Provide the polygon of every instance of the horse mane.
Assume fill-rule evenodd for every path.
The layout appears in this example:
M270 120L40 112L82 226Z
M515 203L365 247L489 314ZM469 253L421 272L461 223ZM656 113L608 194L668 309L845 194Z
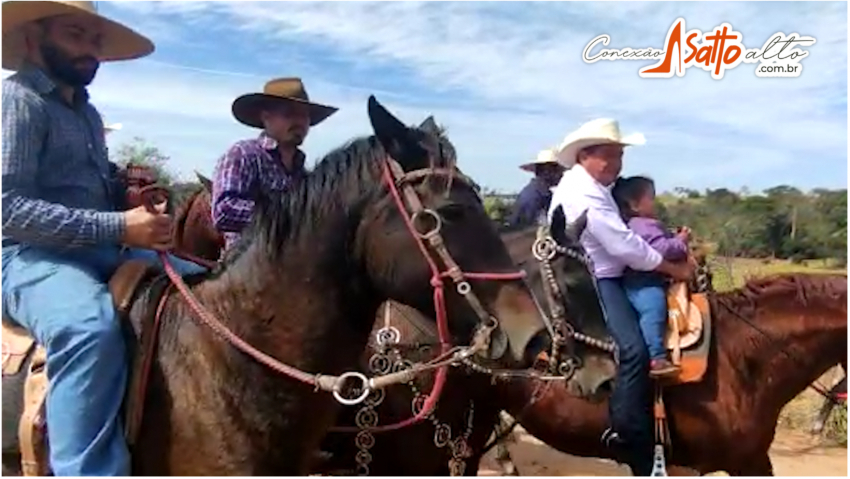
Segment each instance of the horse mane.
M314 229L314 224L322 222L325 217L344 209L347 216L363 205L363 195L376 192L384 185L378 179L382 176L383 161L387 154L378 138L374 135L355 138L328 153L309 173L294 183L285 194L272 197L258 194L251 223L238 243L224 257L224 262L231 263L253 244L262 243L270 257L276 257L287 243ZM412 134L418 137L419 145L430 153L431 168L454 168L456 163L454 148L441 127L435 134L411 127Z
M758 278L748 280L744 286L730 291L714 295L714 301L719 305L749 317L753 318L757 305L772 301L786 301L790 298L794 298L798 303L804 307L822 304L833 304L838 303L846 305L847 297L847 277L844 275L795 273L797 274L781 274Z

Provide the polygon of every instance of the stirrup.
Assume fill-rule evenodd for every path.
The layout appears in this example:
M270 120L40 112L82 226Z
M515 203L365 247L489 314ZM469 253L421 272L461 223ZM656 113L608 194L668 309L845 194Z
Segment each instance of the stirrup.
M622 440L620 436L612 427L608 427L603 433L600 440L605 446L610 448L614 444L621 444Z
M664 446L660 444L656 444L654 447L653 463L653 467L650 476L653 477L659 477L668 476L666 469L666 461L664 455Z

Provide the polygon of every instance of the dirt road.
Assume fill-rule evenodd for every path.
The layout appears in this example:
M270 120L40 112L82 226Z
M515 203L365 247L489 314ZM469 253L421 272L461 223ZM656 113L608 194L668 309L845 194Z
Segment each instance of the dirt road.
M770 453L776 476L848 476L847 448L819 446L816 439L803 433L779 429ZM607 460L570 456L554 450L518 428L518 442L508 445L519 472L524 476L617 476L630 475L628 468ZM483 460L480 475L500 475L490 452Z

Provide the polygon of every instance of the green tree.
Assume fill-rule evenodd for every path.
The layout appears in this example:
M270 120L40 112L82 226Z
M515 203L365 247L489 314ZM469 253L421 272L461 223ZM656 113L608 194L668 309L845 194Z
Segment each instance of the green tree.
M505 224L508 220L512 211L513 202L508 201L498 196L485 196L483 199L485 210L492 220L499 224Z
M689 225L700 238L716 244L721 255L732 256L789 258L797 260L823 258L834 258L845 264L847 253L847 190L833 190L819 189L807 194L791 186L781 185L766 190L760 194L736 194L725 188L706 191L702 199L683 198L665 203L666 210L658 212L669 225Z
M124 169L130 164L143 165L151 168L158 174L159 182L167 186L171 185L175 181L175 176L169 170L166 165L170 158L155 146L140 137L134 137L132 141L119 146L117 150L112 156L111 160Z

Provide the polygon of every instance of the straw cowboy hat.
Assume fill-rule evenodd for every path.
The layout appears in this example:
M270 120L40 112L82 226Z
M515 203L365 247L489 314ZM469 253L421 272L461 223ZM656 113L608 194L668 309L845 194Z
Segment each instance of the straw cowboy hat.
M559 164L557 157L553 149L545 149L540 151L534 161L523 164L520 167L522 170L534 173L537 165L544 164Z
M2 69L18 70L26 54L26 45L22 26L38 20L66 14L88 15L99 20L103 35L102 51L99 56L100 61L112 61L133 59L145 56L154 51L154 45L149 39L125 26L98 14L94 2L84 1L3 1L2 6Z
M261 115L262 109L278 102L292 102L305 104L309 107L310 125L315 126L337 111L337 108L310 102L309 98L301 78L279 78L271 80L265 84L263 93L253 93L240 96L232 103L232 111L235 118L245 125L257 128L262 128Z
M618 121L611 119L604 118L590 121L584 124L578 129L565 137L556 153L559 161L564 167L570 168L576 164L578 152L587 147L608 144L616 144L624 146L645 144L645 137L640 133L636 133L625 136L621 134Z

